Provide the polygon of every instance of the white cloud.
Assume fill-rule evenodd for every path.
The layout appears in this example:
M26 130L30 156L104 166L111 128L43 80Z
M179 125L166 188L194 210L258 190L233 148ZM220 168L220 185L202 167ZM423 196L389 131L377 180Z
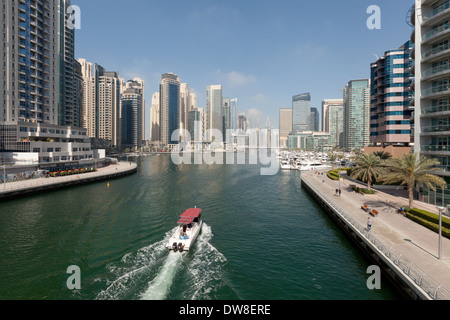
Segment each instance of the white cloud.
M254 75L248 74L243 73L235 71L224 73L219 69L216 73L219 79L219 81L224 83L227 87L234 88L240 87L255 83L257 79Z

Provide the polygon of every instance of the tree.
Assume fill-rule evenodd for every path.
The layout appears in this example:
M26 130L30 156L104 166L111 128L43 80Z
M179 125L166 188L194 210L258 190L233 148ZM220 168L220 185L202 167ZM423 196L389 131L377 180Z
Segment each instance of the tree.
M371 190L371 186L373 182L379 178L384 172L381 159L373 154L362 154L357 157L355 162L357 167L353 169L351 174L351 178L361 180L362 182L366 182L368 186L368 190Z
M338 155L335 153L329 153L329 156L328 154L330 161L331 159L332 165L332 169L334 172L335 167L335 163L338 158Z
M381 151L376 151L378 152L374 152L373 154L379 157L380 157L381 160L387 160L392 158L392 156L389 152Z
M399 186L407 186L409 194L409 207L413 209L414 197L414 189L419 183L424 184L433 191L436 191L436 185L442 188L446 187L446 180L432 173L437 171L435 167L441 164L437 159L432 159L421 156L420 157L415 153L411 154L406 154L399 158L387 160L387 166L388 170L382 178L385 184L399 184Z

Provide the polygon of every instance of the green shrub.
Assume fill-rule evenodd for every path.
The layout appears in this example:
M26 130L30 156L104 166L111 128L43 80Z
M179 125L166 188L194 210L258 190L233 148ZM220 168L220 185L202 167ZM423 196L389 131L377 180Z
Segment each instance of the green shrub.
M340 168L333 170L329 171L327 175L330 179L335 181L339 180L339 172L343 171L347 171L350 169L348 168L343 168L339 169ZM341 176L342 179L345 179L345 177Z
M419 217L419 216L412 213L412 212L417 209L412 209L411 212L407 212L406 215L410 220L414 221L427 228L437 233L439 232L439 225L423 218ZM450 239L450 229L447 228L443 226L442 229L442 235L445 237Z
M363 192L365 194L375 194L375 191L374 190L370 190L362 188L356 187L351 188L356 192Z
M410 210L410 214L420 218L422 219L438 226L439 224L439 215L437 214L432 213L425 210L417 209L415 208ZM442 226L448 229L450 229L450 219L446 217L442 216Z

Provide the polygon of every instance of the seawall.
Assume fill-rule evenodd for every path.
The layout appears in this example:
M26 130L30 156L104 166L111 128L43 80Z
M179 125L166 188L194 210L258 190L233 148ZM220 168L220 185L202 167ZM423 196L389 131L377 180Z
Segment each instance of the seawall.
M336 196L333 191L338 188L337 182L331 182L316 173L302 174L301 182L303 187L325 211L330 217L369 259L382 270L384 276L404 294L406 298L414 300L446 300L450 298L449 292L445 287L449 284L443 280L448 277L436 279L435 277L450 273L450 264L445 261L438 260L432 253L424 254L424 244L419 245L404 237L408 232L407 228L398 236L393 233L398 232L394 227L387 231L389 219L397 219L408 228L407 219L389 210L381 210L381 203L377 208L380 212L379 216L371 218L374 223L374 230L369 231L366 226L367 217L370 215L361 209L362 203L370 203L375 208L376 199L362 196L350 191L349 186L341 185L343 192L341 197ZM437 238L432 239L436 244ZM421 230L427 234L427 230Z
M0 201L4 201L57 190L92 183L119 178L133 174L137 172L137 163L128 163L120 162L117 164L108 166L108 167L100 169L96 172L82 174L62 177L50 178L45 178L13 182L0 185Z

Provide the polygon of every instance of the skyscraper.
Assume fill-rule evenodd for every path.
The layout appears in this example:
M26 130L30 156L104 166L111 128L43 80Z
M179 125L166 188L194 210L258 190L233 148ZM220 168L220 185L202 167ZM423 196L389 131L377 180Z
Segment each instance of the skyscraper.
M160 86L160 137L162 146L167 146L170 144L178 144L180 141L172 141L172 135L175 130L179 129L179 119L180 97L180 79L176 74L170 73L162 74L162 78Z
M11 124L22 122L44 123L56 125L75 125L79 123L79 111L75 110L77 97L74 68L74 30L67 25L68 17L67 10L70 5L70 0L58 0L54 1L46 0L37 1L23 0L0 0L0 15L2 19L0 25L0 35L3 40L0 49L0 73L2 77L0 84L0 122Z
M309 93L305 93L303 94L297 95L293 97L292 113L293 123L293 129L292 129L294 133L298 131L306 131L310 130L311 106L311 97Z
M309 125L309 131L318 132L320 123L319 113L317 109L318 108L311 108L310 112Z
M205 128L207 136L204 138L208 141L212 141L211 131L208 135L208 130L216 129L222 132L223 128L222 108L223 106L222 85L211 85L207 86L206 99L206 128Z
M330 133L330 145L334 147L343 147L343 141L342 137L344 129L344 103L343 99L326 99L322 101L323 123L323 129L322 131Z
M82 77L83 81L83 85L81 101L81 127L87 129L87 135L90 137L96 137L96 99L95 80L93 74L93 63L88 62L84 59L77 59L81 66Z
M159 142L160 140L160 94L161 93L157 92L153 94L152 98L150 121L150 140L154 143Z
M284 109L280 109L279 116L280 141L280 147L283 148L287 148L288 146L288 138L292 131L293 120L292 119L292 108L286 108Z
M351 151L355 149L361 149L369 144L370 132L370 80L366 79L360 80L351 80L346 86L344 90L344 146L347 151Z
M97 122L98 130L96 134L96 138L108 140L115 147L119 147L121 142L120 117L120 97L123 80L119 78L119 74L116 72L105 72L98 77L98 88L97 92L98 106L97 110L98 114Z
M142 109L144 108L144 82L140 79L136 79L127 82L124 86L121 96L120 118L121 128L121 139L122 147L135 148L142 148L142 143L145 139L144 131L145 123L143 126L142 116L144 113Z
M415 64L413 70L415 77L415 81L412 85L415 95L414 104L415 108L414 131L414 150L418 155L437 159L440 163L440 168L436 170L437 174L445 178L447 182L447 189L443 190L439 188L435 191L431 190L424 185L419 191L422 201L445 207L450 203L450 192L448 187L450 183L449 173L450 165L450 64L450 40L449 36L450 24L449 1L422 1L416 0L415 5L411 9L411 22L414 27L411 38L415 45L412 54Z
M371 132L370 143L374 146L400 146L409 147L412 141L411 136L411 116L414 109L411 104L414 93L411 89L411 85L414 81L414 78L410 72L414 61L410 58L413 46L410 40L397 49L385 52L384 56L371 65L371 107L370 111L371 125Z

